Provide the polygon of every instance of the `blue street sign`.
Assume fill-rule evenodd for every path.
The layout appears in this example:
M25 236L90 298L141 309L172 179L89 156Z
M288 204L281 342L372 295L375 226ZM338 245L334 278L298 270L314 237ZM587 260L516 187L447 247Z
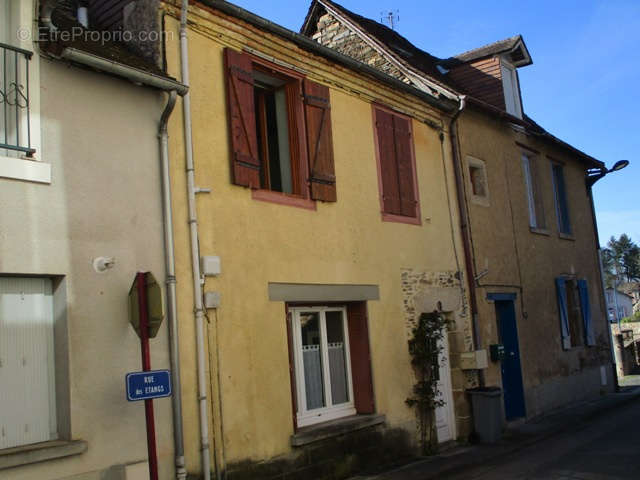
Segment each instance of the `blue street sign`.
M130 401L135 401L166 397L171 396L171 387L170 372L167 370L158 370L154 371L134 372L126 374L126 379L127 399Z

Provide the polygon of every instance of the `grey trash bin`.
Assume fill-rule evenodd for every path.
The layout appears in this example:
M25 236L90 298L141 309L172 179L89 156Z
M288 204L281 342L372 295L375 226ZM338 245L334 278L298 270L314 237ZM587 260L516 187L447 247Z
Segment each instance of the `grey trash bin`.
M495 443L500 440L502 433L503 418L502 401L502 390L498 387L477 387L479 388L468 389L467 391L471 399L475 433L481 443Z

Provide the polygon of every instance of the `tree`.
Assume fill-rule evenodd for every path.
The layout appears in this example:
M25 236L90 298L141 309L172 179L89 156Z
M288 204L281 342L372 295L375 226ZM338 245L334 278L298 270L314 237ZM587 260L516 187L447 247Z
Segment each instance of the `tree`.
M602 251L603 268L605 275L605 281L607 288L612 288L623 281L631 282L636 280L640 280L640 248L627 234L621 234L618 239L612 236L609 241L606 248Z

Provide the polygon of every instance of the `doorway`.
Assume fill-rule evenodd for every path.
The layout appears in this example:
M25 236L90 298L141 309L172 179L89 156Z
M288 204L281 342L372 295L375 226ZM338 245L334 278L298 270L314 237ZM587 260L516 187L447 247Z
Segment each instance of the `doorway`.
M504 347L505 355L501 363L502 383L506 421L524 417L526 415L519 345L514 301L516 295L508 294L493 298L495 304L496 318L498 327L499 341Z

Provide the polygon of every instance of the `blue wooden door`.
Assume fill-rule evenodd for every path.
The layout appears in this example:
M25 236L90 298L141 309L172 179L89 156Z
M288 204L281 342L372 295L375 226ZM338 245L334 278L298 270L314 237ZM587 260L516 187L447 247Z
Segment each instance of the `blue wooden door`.
M495 301L496 313L500 337L500 342L504 345L505 351L505 358L501 363L502 379L506 419L511 420L525 416L525 406L519 348L515 310L513 299L506 301Z

